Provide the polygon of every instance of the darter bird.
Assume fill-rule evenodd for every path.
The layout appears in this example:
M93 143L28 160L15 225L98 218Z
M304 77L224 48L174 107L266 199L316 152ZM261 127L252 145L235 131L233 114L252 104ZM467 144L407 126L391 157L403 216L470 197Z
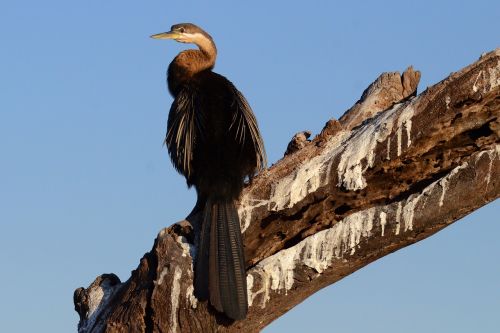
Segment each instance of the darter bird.
M217 50L212 37L196 25L189 23L184 23L171 26L171 31L150 36L156 39L172 39L178 42L195 44L199 49L191 49L180 52L169 65L167 75L168 88L174 99L169 114L165 142L174 167L185 177L189 187L195 186L198 197L197 205L203 210L195 269L195 295L201 300L209 299L212 306L230 318L236 320L245 318L248 309L245 261L239 219L235 204L242 190L246 177L251 177L266 166L266 157L263 143L254 114L245 98L227 78L212 71L216 60Z

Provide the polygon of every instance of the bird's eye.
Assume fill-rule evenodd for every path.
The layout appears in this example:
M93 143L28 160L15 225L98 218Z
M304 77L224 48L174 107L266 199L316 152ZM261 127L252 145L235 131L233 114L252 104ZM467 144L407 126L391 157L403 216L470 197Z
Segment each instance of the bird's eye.
M184 33L185 31L186 30L182 27L177 30L181 33Z

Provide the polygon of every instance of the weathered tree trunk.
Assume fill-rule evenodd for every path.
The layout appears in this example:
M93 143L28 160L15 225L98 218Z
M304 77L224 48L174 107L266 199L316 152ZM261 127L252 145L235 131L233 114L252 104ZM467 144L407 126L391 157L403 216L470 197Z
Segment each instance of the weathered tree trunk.
M122 283L114 274L101 275L86 289L75 290L75 308L81 316L79 332L256 332L318 290L337 281L379 258L427 237L498 197L500 192L500 48L414 97L420 74L410 67L402 76L397 73L384 73L365 91L361 99L339 120L330 120L321 133L309 142L305 132L294 138L285 157L253 180L245 189L240 201L239 211L244 235L248 272L249 313L244 321L230 322L193 296L193 280L192 260L195 250L191 224L185 221L162 230L156 239L152 250L144 255L138 267L127 281ZM196 216L190 216L187 220L196 221Z

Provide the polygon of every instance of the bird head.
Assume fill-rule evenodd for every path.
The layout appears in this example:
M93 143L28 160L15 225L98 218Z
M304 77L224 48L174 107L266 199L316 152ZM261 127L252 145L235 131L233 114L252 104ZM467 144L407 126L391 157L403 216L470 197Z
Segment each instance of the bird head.
M205 41L209 40L213 42L212 37L207 33L203 30L197 26L191 23L180 23L172 26L170 31L153 35L150 37L156 39L172 39L178 42L185 43L191 43L199 45Z

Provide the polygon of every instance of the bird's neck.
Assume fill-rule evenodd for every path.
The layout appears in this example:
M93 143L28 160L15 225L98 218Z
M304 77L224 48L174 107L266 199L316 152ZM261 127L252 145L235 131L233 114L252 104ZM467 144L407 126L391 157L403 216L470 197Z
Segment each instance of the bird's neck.
M216 58L217 52L215 45L212 41L208 40L204 40L197 43L198 49L192 49L181 52L174 60L175 66L183 70L181 71L190 76L192 76L200 72L214 67Z
M179 87L192 79L194 75L203 71L212 69L214 67L217 53L215 45L213 41L208 39L196 43L198 50L192 49L184 51L177 55L170 65L168 71L168 86L170 91L173 96L176 96Z
M207 69L210 69L214 67L217 54L217 50L215 45L213 41L209 39L203 39L197 43L198 48L199 48L198 52L202 53L202 57L203 61L200 61L200 71Z

